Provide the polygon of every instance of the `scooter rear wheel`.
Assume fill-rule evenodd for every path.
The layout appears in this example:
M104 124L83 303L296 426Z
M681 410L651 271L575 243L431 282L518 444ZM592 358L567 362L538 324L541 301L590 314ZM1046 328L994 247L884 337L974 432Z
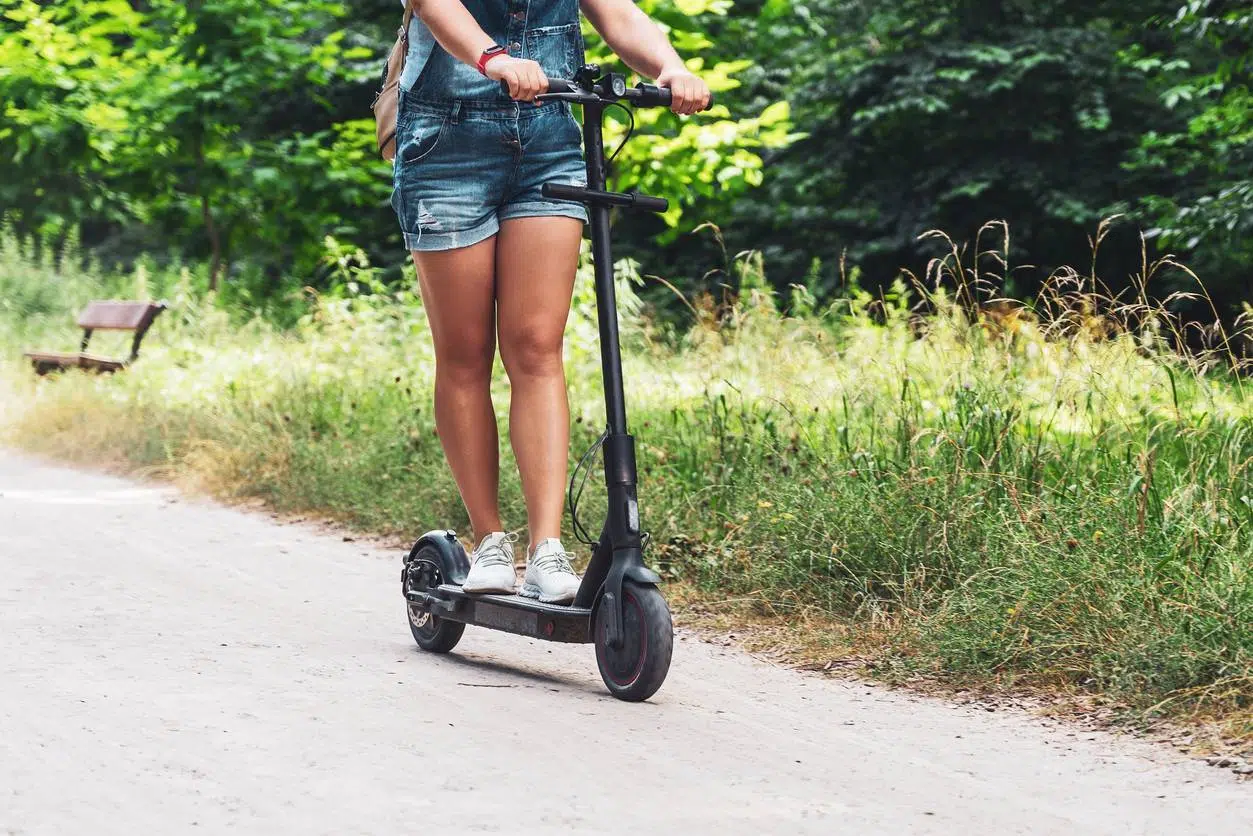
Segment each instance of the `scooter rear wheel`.
M409 603L407 607L409 625L416 643L424 650L436 653L446 653L452 650L460 640L465 630L465 624L442 619ZM415 558L409 570L411 588L429 591L438 588L443 582L437 556L424 554L424 549Z
M623 587L623 640L620 648L609 647L607 635L608 609L603 605L597 609L594 638L597 663L603 680L613 696L626 701L638 702L648 699L660 688L668 673L673 649L673 627L670 611L661 593L654 587L625 581Z

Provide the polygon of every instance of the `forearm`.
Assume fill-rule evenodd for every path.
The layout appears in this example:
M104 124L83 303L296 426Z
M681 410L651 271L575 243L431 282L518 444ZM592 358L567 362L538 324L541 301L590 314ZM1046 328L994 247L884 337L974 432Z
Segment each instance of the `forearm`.
M667 70L684 69L684 64L661 28L630 0L582 0L583 11L611 49L632 69L649 79L657 79Z
M415 0L414 5L415 13L427 27L441 47L457 59L475 67L483 51L495 44L494 40L485 32L460 0Z

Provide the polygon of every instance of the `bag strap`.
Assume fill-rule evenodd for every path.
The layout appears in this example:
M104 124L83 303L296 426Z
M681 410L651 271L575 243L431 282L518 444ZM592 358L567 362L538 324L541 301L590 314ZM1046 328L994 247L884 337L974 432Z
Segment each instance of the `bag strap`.
M397 49L400 53L399 62L396 66L398 71L402 71L406 60L409 46L409 34L411 21L416 15L416 0L406 0L402 24L398 32L398 39L396 44L393 48L393 55Z

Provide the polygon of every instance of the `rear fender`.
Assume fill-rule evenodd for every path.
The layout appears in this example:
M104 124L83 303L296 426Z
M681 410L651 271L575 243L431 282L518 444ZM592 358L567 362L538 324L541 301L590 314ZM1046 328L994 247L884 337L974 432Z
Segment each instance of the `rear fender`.
M404 560L406 566L418 558L419 554L434 558L438 563L444 582L457 585L463 585L469 570L469 560L464 548L458 540L454 531L448 530L435 530L427 533L417 540Z

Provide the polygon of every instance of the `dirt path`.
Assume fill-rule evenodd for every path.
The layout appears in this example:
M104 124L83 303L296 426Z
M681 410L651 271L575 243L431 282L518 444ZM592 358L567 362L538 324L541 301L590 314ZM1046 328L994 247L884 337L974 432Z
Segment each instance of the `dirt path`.
M0 451L0 834L140 833L391 834L431 829L443 833L737 833L1184 834L1248 833L1253 823L1253 786L1151 745L1043 725L1027 715L978 711L856 684L809 678L686 638L677 642L671 677L652 703L628 706L605 695L589 648L545 644L472 628L452 657L422 655L409 638L398 589L399 555L253 514L179 497L174 490L72 471Z

